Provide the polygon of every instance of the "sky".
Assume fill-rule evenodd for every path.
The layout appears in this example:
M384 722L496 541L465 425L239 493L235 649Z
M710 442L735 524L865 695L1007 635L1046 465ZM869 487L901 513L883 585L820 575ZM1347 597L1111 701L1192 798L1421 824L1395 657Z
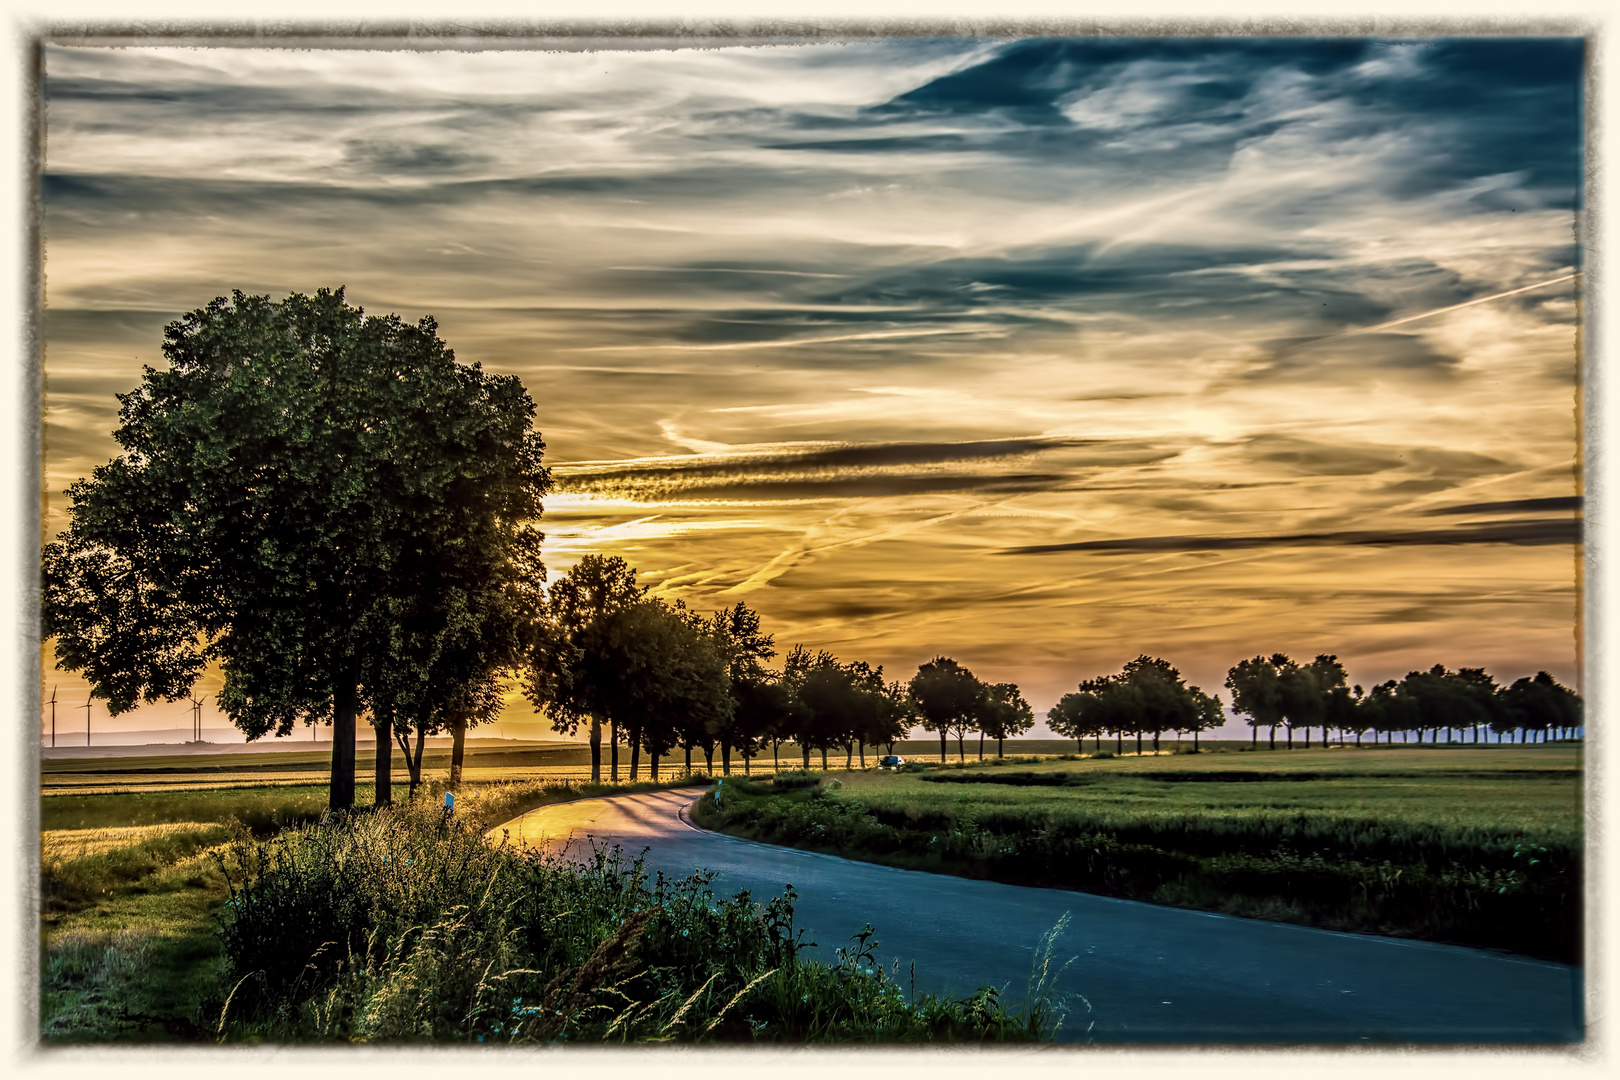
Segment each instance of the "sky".
M746 600L783 648L801 642L906 678L933 655L951 655L987 681L1016 681L1040 715L1082 679L1113 672L1140 653L1164 657L1209 692L1236 661L1261 653L1336 654L1365 686L1435 664L1486 667L1503 682L1543 669L1579 685L1580 432L1578 387L1583 46L1579 39L879 39L765 47L446 51L47 47L44 58L45 533L65 525L65 486L115 455L116 398L159 363L163 324L233 289L278 297L337 285L368 312L434 317L459 359L520 377L535 400L555 484L542 519L554 578L590 551L624 556L658 595L708 609ZM190 704L157 704L109 721L97 703L98 731L188 727ZM46 661L46 690L79 704L85 684ZM515 695L503 718L511 734L538 720Z

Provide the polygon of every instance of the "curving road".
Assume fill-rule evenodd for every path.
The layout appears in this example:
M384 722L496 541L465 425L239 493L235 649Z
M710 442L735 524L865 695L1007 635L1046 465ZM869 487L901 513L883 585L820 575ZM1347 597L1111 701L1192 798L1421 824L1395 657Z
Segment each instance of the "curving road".
M631 855L646 850L647 867L682 877L702 867L712 871L717 895L746 889L762 901L791 884L797 889L796 925L809 929L826 957L869 922L876 927L881 959L901 962L901 980L915 961L918 990L964 994L985 983L1004 988L1011 1001L1021 999L1039 939L1067 912L1072 921L1058 944L1058 958L1076 957L1058 986L1089 1001L1071 1009L1060 1038L1112 1043L1536 1043L1580 1041L1583 1037L1582 969L1467 948L1335 932L1165 907L1062 890L1014 886L887 867L734 838L697 828L686 820L686 809L698 795L686 789L572 802L537 809L489 832L493 839L557 850L588 851L590 844L621 844Z

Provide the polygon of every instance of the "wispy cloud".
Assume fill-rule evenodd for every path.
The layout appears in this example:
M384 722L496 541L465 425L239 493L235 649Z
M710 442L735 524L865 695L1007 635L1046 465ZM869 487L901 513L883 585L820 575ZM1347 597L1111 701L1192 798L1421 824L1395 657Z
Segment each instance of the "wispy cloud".
M746 594L784 643L807 639L905 671L937 651L1026 686L1036 705L1142 651L1162 652L1209 687L1234 655L1276 648L1325 651L1397 676L1419 663L1532 664L1572 677L1576 476L1575 389L1584 48L1580 39L1440 38L1399 50L1370 39L893 39L760 48L452 52L46 47L46 528L61 527L65 485L114 454L115 396L159 363L162 323L234 288L276 296L339 284L370 311L435 316L459 358L524 378L558 483L547 525L554 573L589 549L625 555L664 591L701 607Z

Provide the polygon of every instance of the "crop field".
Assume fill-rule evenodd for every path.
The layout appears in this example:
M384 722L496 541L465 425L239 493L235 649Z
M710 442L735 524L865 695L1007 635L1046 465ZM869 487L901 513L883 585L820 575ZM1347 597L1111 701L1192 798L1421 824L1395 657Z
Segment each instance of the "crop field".
M706 797L695 814L700 823L765 840L915 868L1096 893L1314 925L1488 946L1579 962L1582 785L1579 747L1545 747L1322 749L1308 751L1059 759L912 766L898 774L839 772L786 776L771 784L728 781L721 808Z

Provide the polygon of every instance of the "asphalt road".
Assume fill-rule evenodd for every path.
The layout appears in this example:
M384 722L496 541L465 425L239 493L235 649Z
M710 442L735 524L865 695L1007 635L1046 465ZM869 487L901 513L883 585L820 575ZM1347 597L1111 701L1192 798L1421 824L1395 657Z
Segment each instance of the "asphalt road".
M1071 921L1055 952L1060 960L1075 958L1057 988L1085 999L1072 1005L1060 1039L1104 1043L1306 1044L1311 1043L1557 1043L1583 1039L1582 969L1467 948L1327 931L1151 905L1063 890L1024 887L904 870L747 841L699 829L685 819L695 789L576 801L536 810L490 832L492 837L555 850L588 851L590 844L621 844L630 855L646 850L646 866L682 877L702 867L714 872L717 896L745 889L762 901L790 884L797 890L796 919L826 958L867 923L876 926L880 960L899 960L903 986L915 961L917 989L965 995L984 983L1002 988L1010 1001L1022 999L1039 939L1067 913Z

